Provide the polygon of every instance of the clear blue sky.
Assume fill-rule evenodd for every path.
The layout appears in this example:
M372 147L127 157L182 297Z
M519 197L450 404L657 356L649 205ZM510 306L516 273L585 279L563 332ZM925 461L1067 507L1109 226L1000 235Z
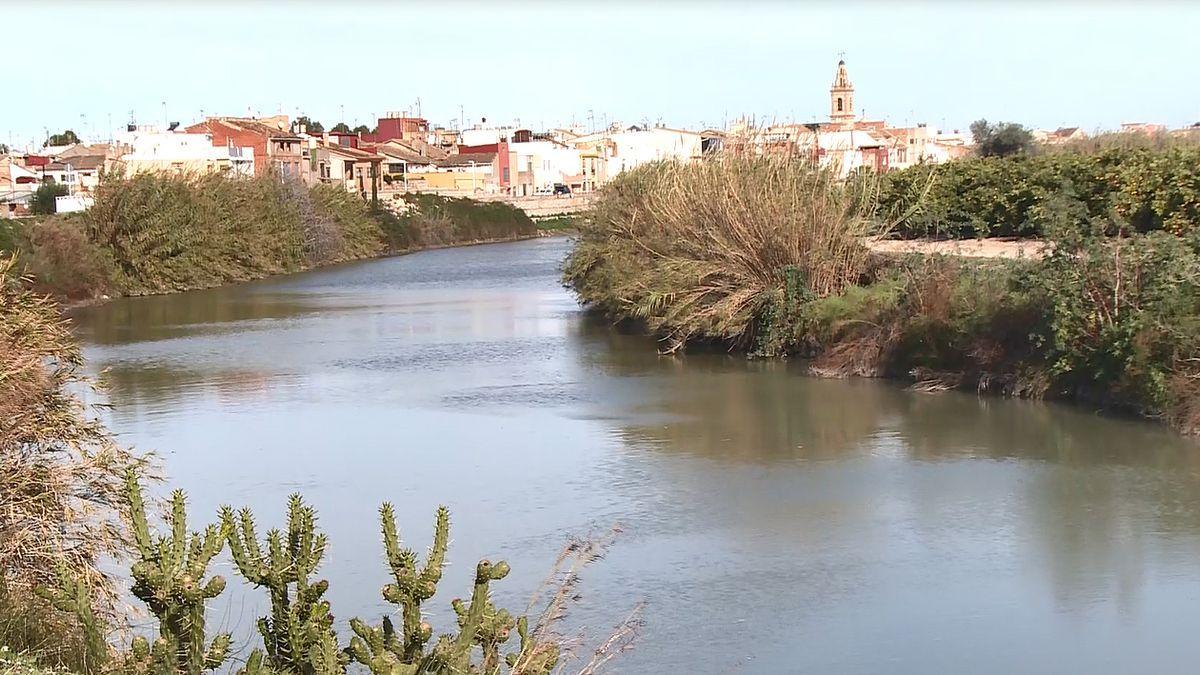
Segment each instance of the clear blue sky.
M1147 4L1136 7L1101 3L997 3L967 8L946 2L789 5L778 3L667 3L651 9L632 4L549 2L522 3L226 2L0 3L0 18L9 57L0 104L0 142L25 140L68 127L102 136L133 114L142 123L162 122L164 100L168 118L189 123L201 114L304 113L326 122L371 123L377 113L422 105L423 116L444 124L457 117L462 104L468 124L481 118L535 127L588 119L589 108L596 120L657 121L679 126L718 125L741 114L805 121L827 115L827 96L839 52L845 53L859 106L869 117L963 129L974 119L1009 120L1047 129L1063 125L1112 128L1124 121L1152 121L1177 126L1200 121L1200 3Z

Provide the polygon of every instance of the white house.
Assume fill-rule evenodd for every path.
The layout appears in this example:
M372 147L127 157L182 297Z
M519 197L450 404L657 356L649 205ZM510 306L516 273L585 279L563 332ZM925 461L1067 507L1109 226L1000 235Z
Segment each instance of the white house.
M568 185L574 190L583 190L581 155L579 149L557 141L545 139L508 144L509 151L515 158L515 168L516 178L513 182L512 189L514 196L524 196L551 191L556 184Z
M605 131L570 139L569 143L586 156L593 155L602 159L603 166L597 177L598 182L602 183L621 173L644 164L660 160L673 160L688 161L701 157L703 152L702 135L698 132L662 127L645 128L631 127L625 130Z
M250 147L214 147L210 133L165 132L149 127L140 127L136 130L125 134L120 139L121 145L128 151L121 155L119 161L129 173L152 172L195 173L228 172L237 175L250 176L254 175L254 149Z

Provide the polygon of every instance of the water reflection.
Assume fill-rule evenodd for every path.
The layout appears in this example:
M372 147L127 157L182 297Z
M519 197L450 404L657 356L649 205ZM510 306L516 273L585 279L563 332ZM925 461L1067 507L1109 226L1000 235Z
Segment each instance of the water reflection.
M650 342L584 317L556 280L563 241L435 252L200 294L115 302L80 314L80 330L108 388L115 428L131 443L166 451L172 480L189 490L201 512L231 500L277 518L287 492L300 487L317 506L335 543L328 571L339 616L383 611L377 596L376 525L367 517L382 499L393 499L417 542L434 504L448 501L456 518L456 562L504 554L516 570L499 592L507 602L534 584L565 534L621 520L629 534L589 579L591 602L576 618L582 624L603 625L638 599L650 601L644 642L624 662L625 672L1033 672L1050 670L1188 672L1192 640L1185 630L1197 613L1186 599L1200 594L1200 482L1195 444L1150 423L1101 417L1063 406L952 394L918 395L886 382L807 379L798 363L755 361L718 352L659 357ZM447 576L454 594L468 582L469 564L456 564Z

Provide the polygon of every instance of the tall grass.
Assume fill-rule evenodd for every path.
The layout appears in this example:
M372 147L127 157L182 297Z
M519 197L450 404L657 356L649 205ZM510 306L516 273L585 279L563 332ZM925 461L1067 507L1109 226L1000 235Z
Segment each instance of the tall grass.
M0 260L0 643L19 650L36 649L52 661L68 660L77 642L72 627L42 619L51 614L33 595L34 587L54 580L57 570L63 567L98 591L99 610L111 609L108 580L97 565L101 559L125 549L118 513L124 470L134 459L114 443L106 430L89 414L75 392L88 385L81 374L82 356L54 302L31 291L15 273L15 261L7 256Z
M614 314L642 319L674 350L692 338L709 337L745 346L754 342L758 321L771 305L790 295L815 298L838 294L861 281L868 271L870 256L862 238L877 231L869 180L843 184L832 175L793 158L727 156L695 163L659 162L623 174L604 189L590 217L580 228L580 241L567 262L564 279L586 301Z

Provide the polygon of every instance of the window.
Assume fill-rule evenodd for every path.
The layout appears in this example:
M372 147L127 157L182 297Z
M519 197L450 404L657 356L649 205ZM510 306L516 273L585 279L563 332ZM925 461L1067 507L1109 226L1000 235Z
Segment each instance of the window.
M396 173L404 173L404 163L387 163L387 173L393 174Z
M837 99L837 111L842 113L844 109L843 104L843 100L840 96Z

